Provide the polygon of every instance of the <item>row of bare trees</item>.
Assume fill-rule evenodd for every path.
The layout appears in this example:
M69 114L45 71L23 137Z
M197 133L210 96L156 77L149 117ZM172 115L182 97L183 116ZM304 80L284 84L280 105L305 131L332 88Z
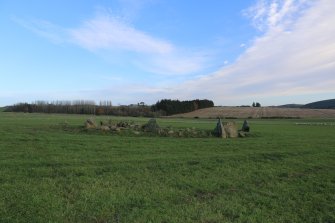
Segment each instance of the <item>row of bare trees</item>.
M38 113L52 113L75 114L81 114L104 115L127 116L139 116L150 117L159 116L161 113L152 111L151 107L143 104L134 105L126 106L112 106L112 101L100 101L98 105L93 101L89 100L85 100L65 101L58 100L49 102L47 101L36 101L32 103L20 103L12 105L7 107L5 111L10 112L15 112Z
M151 106L147 105L143 102L126 106L112 106L112 101L101 101L97 104L91 100L84 100L64 101L60 100L54 101L36 101L32 103L19 103L7 107L5 111L10 112L44 113L53 113L76 114L106 115L123 116L132 116L155 117L166 115L170 115L189 112L202 108L213 107L214 105L213 101L205 99L200 101L199 99L188 101L182 101L176 100L164 99Z
M95 114L97 107L101 107L107 110L112 107L112 103L110 101L106 101L100 102L101 106L97 106L94 101L88 100L78 100L70 101L59 100L55 101L50 101L52 102L44 101L36 101L32 103L20 103L7 107L6 111L18 112L41 113L54 113L77 114Z

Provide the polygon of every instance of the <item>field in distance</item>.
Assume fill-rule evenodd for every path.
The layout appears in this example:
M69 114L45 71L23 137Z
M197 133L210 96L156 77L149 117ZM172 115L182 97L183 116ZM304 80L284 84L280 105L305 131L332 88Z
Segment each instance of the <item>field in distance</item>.
M209 108L201 109L188 113L174 115L171 117L192 118L196 117L203 118L215 118L219 117L242 118L335 118L335 109L315 109L293 108L286 108L264 107L213 107Z
M183 138L150 136L118 135L97 130L87 131L82 127L89 116L81 115L66 115L11 113L0 112L0 222L180 222L335 222L335 125L335 119L310 119L288 120L254 119L250 120L251 136L246 138L227 139L211 138ZM171 126L175 128L193 128L207 130L214 129L217 120L209 119L170 119L157 119L159 126ZM116 119L131 120L137 123L145 123L149 120L145 118L106 117L100 116L95 118L98 124L100 120ZM244 120L235 120L240 127ZM311 125L299 125L299 123L308 123Z

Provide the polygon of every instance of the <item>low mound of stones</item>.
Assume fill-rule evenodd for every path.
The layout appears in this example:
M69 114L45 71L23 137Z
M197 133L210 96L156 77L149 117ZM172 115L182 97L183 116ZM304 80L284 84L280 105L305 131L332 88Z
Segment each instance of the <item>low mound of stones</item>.
M136 135L154 135L161 136L184 137L213 137L213 136L221 138L230 138L245 137L249 135L250 127L246 120L244 122L241 130L238 130L235 122L223 122L219 118L214 130L212 131L201 130L194 128L189 128L177 129L170 127L163 128L158 125L156 119L152 118L147 123L142 125L136 124L132 121L123 121L113 122L112 120L106 121L100 121L100 125L96 124L96 122L92 119L87 119L85 123L85 129L90 130L99 130L105 132L113 132L118 133L125 132L130 133Z

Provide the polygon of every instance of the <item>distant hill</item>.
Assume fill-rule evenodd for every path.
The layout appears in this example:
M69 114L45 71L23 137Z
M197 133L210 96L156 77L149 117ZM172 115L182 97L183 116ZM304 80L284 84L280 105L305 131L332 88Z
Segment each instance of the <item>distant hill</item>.
M300 108L304 106L303 104L286 104L284 105L277 106L275 107L282 108Z
M302 107L302 108L317 109L335 109L335 99L331 99L327 100L319 101L307 104L303 106Z

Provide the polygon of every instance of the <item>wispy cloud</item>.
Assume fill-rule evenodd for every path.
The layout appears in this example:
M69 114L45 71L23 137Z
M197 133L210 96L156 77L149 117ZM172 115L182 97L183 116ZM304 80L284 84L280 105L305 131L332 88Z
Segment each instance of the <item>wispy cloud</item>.
M277 1L266 2L270 7L265 7L255 11L256 17L260 14L269 15L262 22L267 27L262 36L256 38L236 62L213 73L196 79L185 82L177 86L161 89L154 93L157 98L165 97L185 99L192 98L210 98L221 104L230 104L247 103L256 99L267 99L280 96L291 98L298 97L299 95L328 94L335 93L335 41L335 23L335 6L331 0L322 0L306 6L309 2L303 1ZM304 12L295 10L304 6ZM264 0L257 4L265 4ZM278 2L279 6L273 6Z
M133 64L142 69L155 74L174 75L183 75L198 72L206 68L209 56L204 52L188 51L174 45L168 41L154 37L142 31L135 28L130 24L124 21L122 18L114 16L109 13L103 12L99 12L95 18L85 21L83 25L78 28L70 29L69 32L74 43L90 50L122 50L136 53L131 62Z
M307 0L260 0L256 5L244 11L262 34L246 45L241 45L245 50L235 62L231 61L218 71L182 83L170 85L159 85L152 83L144 85L140 84L125 83L121 86L103 90L93 89L79 93L100 99L105 95L113 95L113 100L128 103L138 99L150 103L162 98L177 98L181 99L200 98L213 99L216 103L229 105L230 104L247 103L254 100L282 96L291 98L300 95L308 95L330 93L335 93L335 25L335 5L332 0L321 0L317 1ZM203 70L208 62L209 55L200 52L181 50L171 42L151 35L136 28L122 19L109 14L98 14L94 17L83 22L80 26L70 29L55 27L49 23L33 24L31 30L47 38L72 43L93 51L106 50L112 51L117 50L131 51L136 54L132 61L136 66L153 73L172 74L187 74ZM57 33L63 34L57 37Z
M133 51L141 53L150 53L165 54L170 53L174 50L174 46L167 41L156 38L134 28L130 25L125 23L122 19L105 13L99 14L94 18L86 21L78 28L69 29L69 33L73 42L83 47L91 50L108 49L112 50L116 49Z
M246 44L245 43L241 43L240 46L242 48L246 47Z
M122 17L113 14L108 10L104 9L100 9L93 18L88 19L82 22L78 27L70 28L60 27L47 21L37 20L28 20L12 19L17 23L54 43L63 43L76 45L103 56L104 57L112 56L114 58L118 58L112 54L128 53L129 59L128 64L136 66L145 71L157 74L182 75L186 75L202 71L206 68L210 57L206 52L191 51L176 46L167 40L157 37L136 28Z
M121 7L120 12L120 14L128 20L133 21L131 20L135 20L140 16L143 9L147 8L155 4L155 3L161 1L159 0L118 0L118 3L119 1Z
M318 93L335 92L334 88L335 80L334 71L335 73L335 26L333 25L335 21L335 6L331 0L322 0L310 5L306 8L307 1L272 1L270 2L260 1L256 7L255 18L259 19L261 14L268 15L262 20L265 25L259 24L263 27L268 27L262 36L255 39L253 43L240 57L234 64L204 78L185 83L181 88L186 88L195 93L201 91L208 97L213 98L217 101L222 102L234 103L236 99L240 100L257 97L265 98L282 95L289 96ZM304 12L297 12L297 9L304 7ZM270 7L260 7L265 4Z
M12 15L11 19L18 24L27 29L38 35L43 37L56 44L60 44L66 42L69 38L65 29L50 22L45 20L40 20L36 19L26 20L13 16Z
M258 29L262 31L267 31L273 29L282 29L280 28L287 29L291 25L292 25L295 19L303 14L304 10L310 7L313 1L307 0L259 0L255 5L245 10L244 11L244 15L251 18L253 25Z

